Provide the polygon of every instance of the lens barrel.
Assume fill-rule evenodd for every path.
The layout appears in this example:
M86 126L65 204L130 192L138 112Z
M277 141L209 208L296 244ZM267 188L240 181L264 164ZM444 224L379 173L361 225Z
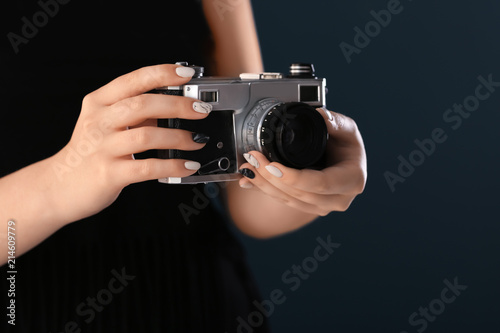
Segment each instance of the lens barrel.
M271 161L275 161L287 166L298 169L314 167L319 167L318 163L320 163L324 156L328 137L328 131L323 117L311 106L304 103L293 102L291 103L282 103L272 108L266 115L262 122L260 142L262 151Z

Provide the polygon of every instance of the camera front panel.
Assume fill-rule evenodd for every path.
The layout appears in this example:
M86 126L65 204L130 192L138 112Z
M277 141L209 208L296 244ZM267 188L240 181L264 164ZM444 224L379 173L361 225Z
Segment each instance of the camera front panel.
M172 119L160 119L157 124L161 127L181 129L196 133L201 133L211 138L201 150L187 151L174 149L164 150L159 150L158 155L161 158L170 158L192 160L200 163L201 167L196 173L191 176L182 178L182 183L195 183L212 181L217 180L230 180L232 174L236 174L238 170L237 153L234 131L234 112L231 110L220 110L216 111L212 111L208 117L200 120ZM176 182L168 179L165 181L170 183Z

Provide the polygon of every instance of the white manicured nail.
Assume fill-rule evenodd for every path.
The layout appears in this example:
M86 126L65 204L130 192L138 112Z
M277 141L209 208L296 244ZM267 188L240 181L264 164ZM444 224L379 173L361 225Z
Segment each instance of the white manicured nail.
M329 121L333 121L333 117L331 113L324 107L320 107L322 108L318 108L318 110L321 110L327 117Z
M200 169L201 165L200 163L192 161L188 161L184 163L186 169L191 170L196 170Z
M243 183L245 184L241 184L240 187L246 189L248 189L253 188L253 184L251 183Z
M265 167L269 173L270 173L274 176L278 178L281 178L283 175L283 173L277 168L271 165L269 165Z
M252 155L248 153L244 153L243 155L247 162L249 163L256 168L259 168L260 165L257 159Z
M177 75L184 78L192 77L195 73L195 71L193 68L187 67L177 67L176 70Z
M203 113L206 114L212 111L212 105L208 103L202 102L194 102L193 105L194 112L195 111L199 113Z

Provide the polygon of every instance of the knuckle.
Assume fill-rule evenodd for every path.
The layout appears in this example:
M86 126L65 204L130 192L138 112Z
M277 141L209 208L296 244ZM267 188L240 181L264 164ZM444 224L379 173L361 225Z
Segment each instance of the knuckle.
M355 176L354 187L354 194L359 194L363 193L364 190L366 185L366 173L361 170L359 170L356 177Z
M331 211L326 209L321 209L318 211L318 215L324 217L330 214Z
M339 130L343 129L345 122L345 116L342 115L338 113L333 113L333 116L335 124L338 130Z
M137 144L135 145L143 146L148 144L152 141L151 136L148 132L146 128L138 128L130 132L130 140L132 144Z
M146 87L151 87L153 86L157 88L162 86L165 85L161 82L167 82L167 78L168 76L163 66L150 66L148 67L144 67L142 73L142 84Z
M358 129L356 122L351 118L345 115L337 113L333 113L334 122L338 130L345 131L350 133L354 133L359 130Z
M279 199L283 204L287 205L291 205L292 201L290 199L283 197L285 198L279 198Z
M343 202L338 202L337 207L335 210L340 212L344 212L348 210L352 201L352 198L351 200L341 201Z
M341 205L337 210L337 211L342 212L346 212L349 207L349 205Z
M186 105L187 105L185 101L187 99L186 97L176 96L165 96L168 100L168 110L172 117L170 118L178 118L189 119L190 114L185 110L187 110Z
M359 132L358 126L356 122L353 118L348 117L348 122L349 120L351 127L352 125L353 130L357 132L358 130Z
M154 170L152 165L150 161L144 160L145 161L141 161L141 163L137 163L137 167L136 165L132 170L133 175L135 174L144 179L151 178L152 175Z
M172 109L175 113L186 116L192 115L197 113L186 112L193 107L192 106L193 101L189 98L176 96L172 96Z
M343 128L351 133L355 133L359 131L357 124L353 119L347 116L344 116L344 119Z
M126 117L128 116L129 108L127 104L124 100L122 100L110 106L111 111L112 110L116 117Z
M288 192L291 196L301 201L302 201L306 202L311 201L310 198L311 197L309 193L303 191L292 189L291 188Z
M121 77L124 79L126 85L129 86L137 85L138 83L139 74L140 70L136 70L136 71L131 72Z
M154 69L150 67L143 67L130 73L125 76L126 80L126 84L136 87L142 90L149 86L153 83L154 75Z
M268 194L271 198L279 202L280 203L284 204L288 204L291 202L287 198L274 193L272 194Z
M127 105L130 110L134 112L135 112L139 111L143 109L145 104L146 104L146 96L144 95L139 95L129 99Z
M344 119L345 119L345 123L353 126L357 124L356 123L353 118L349 117L350 116L343 115Z
M366 185L364 181L360 181L362 182L358 182L357 186L355 188L355 192L354 192L356 195L361 194L363 193Z
M320 181L317 185L317 193L322 194L326 194L329 192L331 185L328 181L324 180L326 181ZM321 179L325 179L327 178L323 178Z
M94 94L92 93L88 93L90 94L85 95L82 101L82 107L87 107L93 104L94 102Z
M186 146L187 140L187 133L182 133L185 132L181 130L179 131L175 131L175 132L171 134L167 134L169 135L169 141L171 142L171 146L174 148L181 148L184 146Z
M158 86L159 87L163 85L165 83L169 81L169 73L166 66L162 65L154 67L155 72L154 74L154 78L156 78L156 81L155 82Z
M281 182L285 184L285 185L292 186L295 184L296 184L300 177L298 176L294 173L286 173L284 177L281 178Z

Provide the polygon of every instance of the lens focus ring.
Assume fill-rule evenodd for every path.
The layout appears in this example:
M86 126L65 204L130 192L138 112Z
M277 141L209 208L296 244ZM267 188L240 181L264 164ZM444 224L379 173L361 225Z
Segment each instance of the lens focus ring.
M242 132L244 151L256 150L261 152L271 161L275 161L290 167L299 169L312 167L313 168L321 167L324 158L328 136L327 128L322 116L310 105L298 102L286 103L281 103L274 99L266 99L261 101L250 111L245 120Z

